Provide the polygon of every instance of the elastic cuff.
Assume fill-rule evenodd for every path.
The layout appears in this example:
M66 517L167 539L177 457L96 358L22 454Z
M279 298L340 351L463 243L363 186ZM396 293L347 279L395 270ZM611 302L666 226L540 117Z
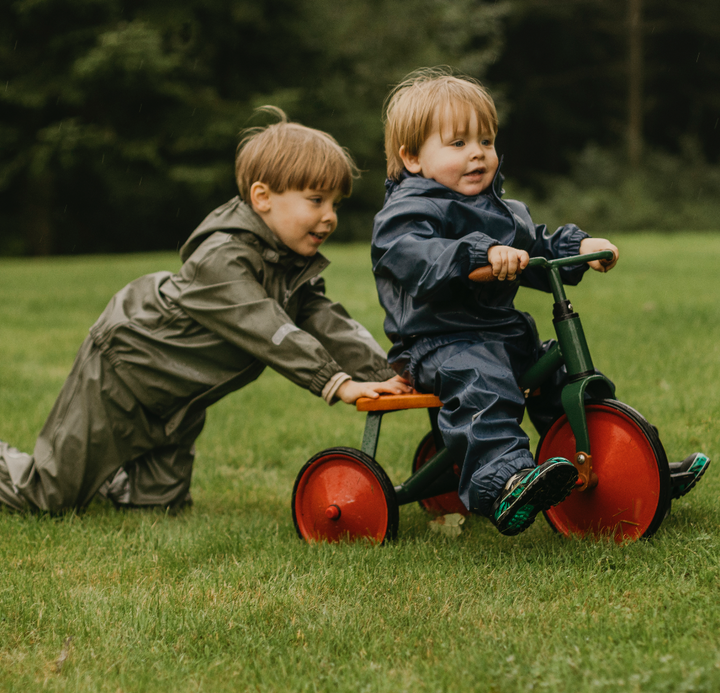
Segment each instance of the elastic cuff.
M469 255L470 264L469 271L471 271L479 267L485 266L489 264L488 253L490 248L496 245L500 245L498 241L493 240L489 243L478 244L478 246L470 248Z
M337 373L341 372L341 369L335 361L331 361L326 363L323 367L316 372L311 381L308 387L311 393L322 397L322 391L329 380Z
M474 473L470 480L469 486L465 491L467 502L467 507L474 513L489 516L496 498L501 494L507 481L519 470L536 466L529 450L521 449L499 458L482 467ZM466 500L461 493L461 500Z
M321 395L324 400L331 406L338 400L334 400L335 395L340 386L347 381L352 379L350 375L340 372L334 375L328 382L323 389Z
M590 238L590 235L575 226L570 232L566 234L559 247L559 257L569 257L579 255L581 242L586 238Z

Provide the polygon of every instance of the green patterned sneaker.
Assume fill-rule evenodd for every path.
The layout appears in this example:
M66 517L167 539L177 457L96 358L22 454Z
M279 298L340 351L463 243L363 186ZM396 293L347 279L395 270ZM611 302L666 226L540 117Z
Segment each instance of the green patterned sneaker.
M532 524L537 514L563 501L573 489L578 476L576 467L566 459L561 457L553 457L537 467L520 470L509 479L500 495L494 503L490 519L502 534L510 536L519 534Z
M710 465L710 459L702 453L697 452L690 455L684 461L669 464L671 480L671 499L676 499L681 497L688 493L697 483Z

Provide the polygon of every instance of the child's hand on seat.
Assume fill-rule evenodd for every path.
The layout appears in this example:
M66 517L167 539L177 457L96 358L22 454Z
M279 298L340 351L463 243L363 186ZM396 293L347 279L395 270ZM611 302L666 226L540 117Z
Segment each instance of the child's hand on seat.
M580 248L580 254L587 254L607 250L611 250L614 255L613 260L595 260L587 264L594 270L601 272L606 272L613 268L619 259L619 251L616 246L606 239L598 238L586 238L581 241Z
M399 394L405 394L413 392L408 382L400 376L396 376L384 382L361 382L350 380L343 383L336 392L335 396L348 404L353 404L361 397L368 397L373 399L377 399L380 393Z
M501 281L506 279L511 281L516 279L517 275L526 267L529 261L529 255L526 251L517 249L509 246L495 245L490 248L487 255L489 264L491 264L495 278Z

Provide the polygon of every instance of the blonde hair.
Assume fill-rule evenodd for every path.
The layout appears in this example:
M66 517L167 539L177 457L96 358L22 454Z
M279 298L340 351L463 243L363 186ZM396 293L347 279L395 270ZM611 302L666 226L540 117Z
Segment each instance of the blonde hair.
M278 117L279 121L266 126L247 128L236 150L235 167L236 180L241 197L246 203L250 203L250 188L255 181L267 184L273 192L282 193L288 190L303 190L307 188L322 190L340 190L344 198L351 194L353 179L359 177L359 171L348 151L340 146L334 138L327 133L295 123L289 122L285 113L279 108L272 106L264 106L256 110L270 113Z
M442 132L448 118L455 124L468 122L472 111L476 114L481 131L497 135L498 123L497 112L492 97L478 81L468 76L453 74L449 67L422 68L411 73L389 93L384 105L385 149L387 160L387 176L392 180L398 180L404 168L399 152L400 146L405 146L407 153L416 157L436 123Z

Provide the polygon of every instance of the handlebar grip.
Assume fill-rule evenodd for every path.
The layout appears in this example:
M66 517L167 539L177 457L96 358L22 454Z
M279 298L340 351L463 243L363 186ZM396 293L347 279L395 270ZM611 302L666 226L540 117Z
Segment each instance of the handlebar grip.
M492 265L486 265L475 269L470 273L468 277L471 281L479 283L485 283L495 281L496 278L493 273Z
M598 260L605 267L610 266L615 260L615 256L612 250L605 250L576 256L572 256L551 260L541 257L536 257L530 258L527 267L542 267L546 269L553 267L559 267L588 262ZM472 281L482 283L493 282L496 278L493 273L491 264L473 270L467 277Z

